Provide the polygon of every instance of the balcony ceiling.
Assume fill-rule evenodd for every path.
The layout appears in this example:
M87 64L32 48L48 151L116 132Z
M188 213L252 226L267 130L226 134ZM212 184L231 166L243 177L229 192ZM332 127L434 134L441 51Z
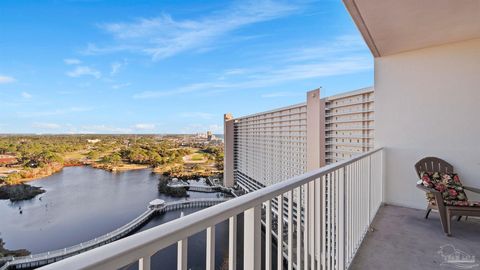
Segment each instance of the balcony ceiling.
M471 39L480 38L480 0L343 0L347 8L375 57L391 55L396 53Z

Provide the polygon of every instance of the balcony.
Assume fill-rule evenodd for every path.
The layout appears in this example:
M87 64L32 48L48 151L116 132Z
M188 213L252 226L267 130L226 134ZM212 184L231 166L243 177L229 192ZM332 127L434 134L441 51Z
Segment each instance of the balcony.
M298 269L302 268L309 269L348 269L383 200L383 149L378 149L348 160L327 166L256 191L186 216L106 245L43 267L42 269L118 269L136 263L141 270L151 269L151 257L157 252L171 245L177 245L177 269L188 269L188 238L205 230L207 242L204 248L206 254L205 269L215 269L215 241L215 225L227 221L229 225L229 246L228 269L237 269L237 249L241 242L237 238L237 228L243 227L243 269L271 269L275 263L279 269ZM276 235L282 235L281 239L282 245L276 245ZM243 213L243 223L239 227L237 221ZM262 222L264 226L266 236L262 238Z
M447 265L441 253L442 246L451 245L457 249L470 255L480 258L480 252L479 248L480 238L479 230L480 226L480 220L471 218L457 222L453 222L454 233L453 237L447 237L441 228L438 214L431 214L428 219L424 219L424 211L408 208L387 205L380 209L372 224L373 231L368 233L349 269L423 269L427 270L448 269L461 269L451 265ZM478 269L478 263L476 267L466 267L463 269ZM474 263L465 266L474 266Z
M205 269L215 269L215 242L221 240L215 238L215 225L224 222L229 224L229 233L228 269L237 269L237 250L243 250L243 269L438 269L446 262L441 251L447 245L476 257L480 257L478 229L480 225L480 220L472 218L453 223L454 234L451 238L444 235L437 215L433 213L425 220L423 211L404 207L383 205L384 175L384 165L385 153L383 149L378 149L348 160L336 163L274 185L257 190L243 196L106 245L46 266L41 269L116 269L135 264L142 270L149 270L151 258L155 253L171 245L177 245L177 269L188 269L188 238L203 231L208 239L203 251L206 255ZM237 228L242 228L243 240L237 239ZM277 235L282 235L282 245L277 245ZM279 210L277 205L284 205Z

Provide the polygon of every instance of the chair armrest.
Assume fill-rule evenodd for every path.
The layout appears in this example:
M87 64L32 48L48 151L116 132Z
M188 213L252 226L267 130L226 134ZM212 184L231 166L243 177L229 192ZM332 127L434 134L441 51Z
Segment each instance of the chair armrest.
M463 186L464 189L467 190L480 194L480 188L478 188L467 186Z
M439 208L444 209L445 205L441 192L432 188L427 187L421 184L417 184L416 187L426 192L429 192L433 194L434 195L436 204Z
M435 193L433 194L437 193L441 193L440 192L432 188L427 187L421 184L417 184L416 186L417 188L422 190L426 192Z

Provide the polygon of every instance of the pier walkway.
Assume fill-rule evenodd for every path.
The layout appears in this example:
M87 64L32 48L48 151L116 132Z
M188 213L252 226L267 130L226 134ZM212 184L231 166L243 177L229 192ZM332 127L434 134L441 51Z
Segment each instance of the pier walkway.
M188 190L188 191L201 192L210 193L219 192L223 192L231 194L231 189L229 188L224 187L220 185L210 185L194 184L184 181L180 181L176 182L171 182L167 184L169 187L176 188L184 188Z
M207 207L226 201L228 199L222 198L214 198L210 199L187 199L178 201L166 202L158 199L151 202L147 210L133 220L119 228L111 232L88 241L66 248L22 257L12 257L6 258L7 263L0 268L0 270L15 269L28 269L43 266L86 251L109 243L124 237L130 234L144 224L154 215L186 208Z

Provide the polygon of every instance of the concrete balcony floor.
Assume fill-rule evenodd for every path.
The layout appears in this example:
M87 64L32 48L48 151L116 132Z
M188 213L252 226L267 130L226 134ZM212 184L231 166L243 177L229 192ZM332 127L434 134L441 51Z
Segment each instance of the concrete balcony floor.
M440 247L450 244L459 251L463 251L469 255L475 256L475 263L465 263L463 269L480 269L480 219L469 218L466 222L464 218L459 222L452 220L452 237L447 237L443 232L437 212L431 212L429 219L424 219L425 211L395 206L382 206L379 211L373 223L373 231L368 233L351 265L350 269L386 269L390 270L403 269L462 269L459 264L446 263L442 254L452 254L452 247Z

